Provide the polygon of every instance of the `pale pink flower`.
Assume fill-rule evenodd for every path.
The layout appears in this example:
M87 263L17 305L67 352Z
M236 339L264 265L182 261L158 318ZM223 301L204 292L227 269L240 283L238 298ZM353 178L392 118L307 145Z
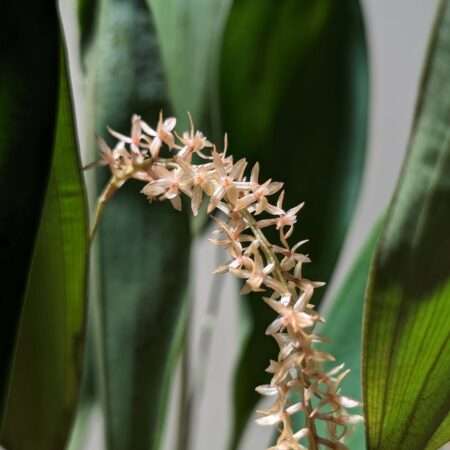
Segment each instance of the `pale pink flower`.
M175 147L175 140L174 136L172 132L176 124L176 120L173 116L163 120L163 116L161 111L160 114L159 119L156 130L150 127L146 122L142 121L140 123L142 130L148 135L153 137L153 139L148 147L150 151L153 158L157 158L159 154L163 142L170 148Z
M232 272L240 271L244 269L251 269L253 261L244 252L242 246L239 242L234 242L234 244L228 248L228 251L232 257L232 259L226 263L218 267L213 273Z
M142 122L141 117L137 115L133 115L131 121L132 123L130 136L127 136L116 131L108 127L108 130L112 136L114 136L125 148L124 144L128 144L131 151L131 156L137 163L142 163L144 159L144 156L140 148L140 147L144 147L149 145L150 139L142 133L142 128L141 126Z
M259 178L259 163L257 163L253 166L249 183L236 183L237 187L242 189L246 187L250 188L250 192L239 199L236 205L236 210L246 209L251 206L255 209L255 214L259 214L267 208L269 204L266 197L274 194L282 188L283 183L279 182L274 182L270 179L265 182L261 185L258 180Z
M212 143L207 140L203 133L199 131L195 131L194 123L190 114L188 113L189 120L190 124L190 128L189 132L183 132L181 137L177 135L178 138L183 145L176 157L192 162L192 154L196 153L197 154L204 159L210 159L210 157L201 152L205 148L212 147Z
M204 192L211 196L214 188L210 180L211 176L212 164L204 164L200 166L193 166L187 161L177 158L177 162L183 170L186 181L189 181L191 188L191 193L187 195L191 196L191 208L195 217L198 213L199 209L203 199Z
M271 245L275 253L283 255L283 258L280 263L281 268L285 271L289 271L295 267L298 263L302 263L311 262L308 256L302 254L296 253L297 249L309 240L302 240L293 246L292 249L275 245Z
M228 247L228 246L233 245L234 242L252 242L256 239L254 237L248 234L243 234L243 231L247 229L248 225L241 219L238 220L233 223L226 223L219 219L213 217L214 222L218 225L218 229L214 231L214 234L225 234L227 238L222 240L210 239L210 241L216 245Z
M143 181L150 181L150 176L144 171L135 169L134 164L134 160L128 151L126 150L124 142L119 141L117 145L112 150L103 139L99 138L97 141L100 148L101 155L100 164L103 165L108 165L113 176L114 176L117 187L121 187L129 178L134 178Z
M287 212L283 210L282 205L284 198L284 190L280 195L277 204L276 208L271 205L267 206L266 204L266 210L272 210L278 217L273 218L269 219L264 219L257 222L258 228L265 228L269 226L275 225L277 230L284 230L285 227L289 227L287 232L283 232L283 236L285 240L291 235L293 231L294 225L297 221L297 214L301 209L304 205L304 202L288 210Z
M258 246L258 241L254 240L250 245L246 251L247 254L251 254L253 258L251 259L250 270L232 270L232 273L241 278L247 279L244 286L241 290L242 293L253 291L257 292L262 291L261 287L274 268L274 263L269 263L265 265Z
M208 209L208 213L212 212L217 206L222 199L226 196L231 205L234 205L238 199L238 192L233 181L241 179L245 170L247 163L244 158L240 160L235 164L231 164L231 167L227 167L222 156L214 149L212 154L215 171L215 175L217 186L212 195Z
M298 304L292 308L270 298L264 298L264 301L275 311L279 314L279 317L272 322L266 330L266 334L271 335L279 332L289 327L296 333L302 328L312 327L316 321L310 315L300 310L300 305Z
M152 181L143 188L141 191L151 199L158 197L169 200L175 209L180 210L182 208L180 195L181 191L186 192L187 190L184 181L184 172L180 169L175 169L169 170L162 166L156 166L152 168L152 172L156 177L156 179Z

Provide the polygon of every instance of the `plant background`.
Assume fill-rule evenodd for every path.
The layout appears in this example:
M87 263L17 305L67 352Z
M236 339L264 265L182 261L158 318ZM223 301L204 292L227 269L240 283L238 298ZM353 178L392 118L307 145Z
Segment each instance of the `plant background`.
M355 219L351 227L333 280L324 280L332 283L331 295L335 292L374 223L386 206L394 188L404 156L412 118L419 79L434 15L438 4L438 0L363 0L370 54L371 90L369 148L362 190ZM212 349L212 356L205 379L206 383L200 406L200 413L195 426L193 449L198 450L216 449L221 450L225 447L231 409L231 377L238 350L238 298L234 283L227 279L222 292L220 316L217 322ZM192 350L198 349L200 328L204 322L207 297L213 280L211 273L215 265L215 249L208 243L206 235L195 244L191 262L195 268L196 276L194 282L195 299ZM80 140L84 142L86 128L83 115L84 102L82 80L78 63L78 40L75 13L69 0L62 0L63 17L70 47L70 58L74 88ZM252 425L248 430L242 450L252 450L264 447L273 431ZM165 445L165 450L173 450L176 422L175 408L179 383L175 383ZM97 411L92 418L90 450L101 450L101 416Z

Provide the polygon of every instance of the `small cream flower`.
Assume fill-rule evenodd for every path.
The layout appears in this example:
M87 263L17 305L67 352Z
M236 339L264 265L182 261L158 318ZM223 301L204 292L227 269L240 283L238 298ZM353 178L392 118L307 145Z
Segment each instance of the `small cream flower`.
M271 219L261 220L257 222L257 225L260 229L275 225L277 230L282 230L283 238L286 239L290 237L293 231L294 226L297 221L297 215L299 211L304 207L304 202L290 209L286 212L284 210L282 205L284 200L284 191L282 191L277 202L276 208L271 205L265 205L266 210L275 214L279 216ZM288 227L288 231L284 232L284 227Z
M163 120L163 116L161 111L159 118L157 126L155 130L149 126L146 122L140 120L140 125L143 131L148 135L154 138L150 145L146 146L150 151L153 158L157 158L159 155L160 149L163 143L167 145L169 148L173 148L175 145L175 139L172 131L175 127L176 123L176 119L172 117Z
M217 207L219 203L226 195L232 206L235 204L238 199L238 191L233 181L241 179L245 170L247 163L244 159L239 160L236 164L227 165L225 160L221 157L215 148L214 149L212 154L215 171L213 175L216 182L216 188L213 193L208 208L208 213L212 212Z
M142 192L150 198L157 197L170 200L174 208L180 211L182 206L180 195L182 191L187 192L184 181L185 179L184 174L181 168L169 170L162 166L156 166L152 168L152 173L156 175L156 179L152 181L143 188Z
M143 135L141 125L141 118L137 115L132 115L132 121L131 134L129 137L109 128L108 129L111 135L118 139L121 143L130 145L131 152L135 155L141 156L141 152L139 147L144 143L148 143L148 139Z
M309 240L303 240L294 245L292 248L286 247L282 247L275 245L271 245L275 253L283 255L283 258L280 263L281 266L284 271L289 271L300 264L312 262L311 261L308 256L295 252L299 247L305 244ZM301 271L296 276L301 279Z
M213 147L212 143L207 140L203 133L199 131L195 131L194 124L191 115L188 113L189 120L190 124L190 128L189 132L183 132L181 137L177 135L178 139L183 145L183 146L177 155L178 158L184 159L189 162L191 162L194 152L204 159L209 159L211 158L202 152L203 148Z
M252 207L256 214L259 214L264 211L269 207L269 203L266 197L274 194L282 188L283 183L279 182L273 182L269 179L261 185L258 180L259 178L259 163L256 163L253 168L251 173L250 182L245 184L250 188L250 192L246 195L239 199L235 207L239 210L246 208ZM245 186L241 182L238 186Z

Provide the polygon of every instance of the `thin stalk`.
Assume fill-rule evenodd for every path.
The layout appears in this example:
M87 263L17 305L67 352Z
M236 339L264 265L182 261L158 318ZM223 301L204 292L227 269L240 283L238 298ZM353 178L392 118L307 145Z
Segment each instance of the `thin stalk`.
M305 378L304 373L300 371L299 377L304 389L302 395L302 401L303 403L306 426L310 432L308 435L309 445L309 450L319 450L319 445L317 441L317 435L315 423L314 418L311 418L312 406L309 400L305 400L305 395L304 393L307 385L307 381Z

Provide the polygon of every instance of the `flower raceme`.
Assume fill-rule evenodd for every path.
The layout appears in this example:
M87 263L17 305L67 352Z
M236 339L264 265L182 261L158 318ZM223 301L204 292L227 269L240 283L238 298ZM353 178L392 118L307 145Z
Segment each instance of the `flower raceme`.
M362 416L349 414L348 409L358 406L358 402L340 394L340 385L347 372L341 364L328 371L323 368L325 364L334 360L333 356L316 348L325 340L314 333L315 325L323 320L311 303L314 290L324 284L304 278L302 274L303 264L310 262L309 257L298 252L299 247L307 241L301 241L292 246L287 242L293 231L301 204L286 211L283 205L285 195L282 183L269 180L263 182L259 181L259 163L255 164L246 177L247 160L243 159L236 161L227 154L227 140L225 136L225 148L221 153L200 131L196 131L190 117L191 129L180 136L174 132L176 118L169 118L164 121L161 113L156 129L152 128L137 115L133 115L130 137L108 130L118 141L112 150L101 138L99 144L102 157L100 163L109 167L112 177L99 198L92 235L94 233L102 210L115 191L131 178L145 183L141 191L150 201L169 200L175 209L182 209L181 195L189 197L193 214L197 215L204 197L209 199L207 212L221 211L221 218L213 218L217 226L212 242L228 251L230 259L215 272L229 272L245 281L241 293L264 292L264 301L278 316L267 328L266 333L275 339L279 347L277 360L270 361L267 371L271 376L269 384L255 388L259 393L274 398L270 409L258 412L257 422L262 425L279 425L278 443L269 450L346 449L344 438L354 425L363 420ZM276 245L269 242L263 231L266 227L274 227L279 233L280 242ZM297 414L303 415L303 427L294 431L292 417ZM326 424L325 431L320 433L317 426L320 421ZM269 198L278 195L275 205ZM193 163L193 155L197 155L198 163ZM162 151L170 156L163 158Z

